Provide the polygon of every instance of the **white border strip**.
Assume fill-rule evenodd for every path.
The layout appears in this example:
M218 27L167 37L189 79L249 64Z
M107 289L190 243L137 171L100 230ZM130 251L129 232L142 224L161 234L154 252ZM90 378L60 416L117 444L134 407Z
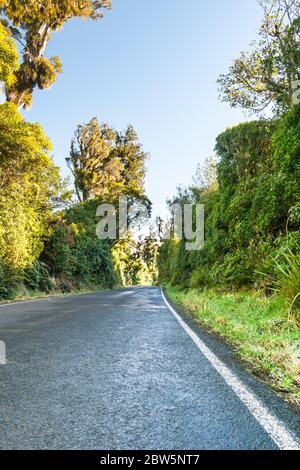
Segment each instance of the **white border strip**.
M223 378L264 429L269 435L279 448L281 450L300 450L300 443L287 429L283 423L279 421L276 417L267 410L263 404L237 377L200 339L196 334L186 323L171 306L167 300L162 289L161 290L161 294L165 303L171 312L202 353Z

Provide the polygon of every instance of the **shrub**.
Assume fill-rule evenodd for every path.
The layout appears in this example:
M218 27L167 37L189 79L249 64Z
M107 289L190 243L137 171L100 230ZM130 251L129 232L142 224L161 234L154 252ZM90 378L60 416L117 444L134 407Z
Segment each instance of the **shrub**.
M13 293L18 281L20 278L20 274L9 265L5 263L0 260L0 299L6 300L9 299L13 297Z
M212 285L212 279L211 270L206 266L199 266L196 270L192 272L189 283L191 288L203 288L208 287Z
M289 303L289 311L291 314L295 311L295 317L300 318L299 312L300 302L300 245L295 253L289 249L285 249L280 256L274 258L275 272L276 276L274 282L275 288L285 296Z
M39 261L36 261L32 267L28 268L24 271L24 280L25 286L34 291L42 291L48 293L52 290L52 285L51 281L48 267L46 264Z

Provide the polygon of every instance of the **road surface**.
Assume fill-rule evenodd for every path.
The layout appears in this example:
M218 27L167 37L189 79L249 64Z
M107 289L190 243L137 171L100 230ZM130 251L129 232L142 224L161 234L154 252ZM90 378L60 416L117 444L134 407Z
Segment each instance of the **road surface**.
M181 325L163 300L160 288L144 288L140 287L85 295L50 299L0 306L0 339L6 343L7 365L0 365L0 449L77 449L120 450L140 449L144 450L258 449L275 449L298 445L299 416L271 391L241 368L228 348L221 342L203 331L187 318ZM197 337L208 348L207 356L200 350ZM242 389L237 393L235 386L236 380ZM251 397L244 393L244 385Z

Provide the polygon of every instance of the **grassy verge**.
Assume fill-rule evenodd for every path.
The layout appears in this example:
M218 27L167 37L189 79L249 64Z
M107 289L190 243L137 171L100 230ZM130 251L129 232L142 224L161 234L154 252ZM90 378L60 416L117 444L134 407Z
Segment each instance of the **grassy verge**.
M183 291L173 287L167 289L168 296L175 303L180 305L197 319L206 328L221 335L234 347L238 356L258 375L284 396L289 401L299 406L300 402L300 330L295 323L287 320L287 309L284 300L278 297L267 298L259 293L246 292L236 293L227 293L212 291L201 292L193 290Z
M75 289L70 292L66 293L62 293L61 291L55 291L55 290L48 294L44 292L40 291L32 291L24 289L17 290L14 294L13 298L9 300L0 300L0 305L5 304L12 303L20 301L35 300L48 298L55 297L66 297L75 295L79 295L92 293L107 290L102 286L88 286L84 287Z

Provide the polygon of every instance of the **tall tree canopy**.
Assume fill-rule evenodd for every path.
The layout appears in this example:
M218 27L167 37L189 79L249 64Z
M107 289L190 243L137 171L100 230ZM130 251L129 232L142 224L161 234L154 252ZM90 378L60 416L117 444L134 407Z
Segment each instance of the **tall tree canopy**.
M111 9L111 0L45 0L41 1L33 0L0 0L0 11L2 18L2 23L13 36L22 45L23 62L17 74L17 80L13 85L8 83L7 92L7 98L18 106L26 108L31 105L33 91L35 87L43 89L49 88L55 81L58 73L62 71L62 65L59 57L53 57L49 59L44 56L47 46L51 38L52 33L59 30L66 22L73 18L90 18L97 20L103 16L103 8Z
M115 201L119 196L126 195L134 195L142 198L144 194L145 163L147 156L138 140L138 137L132 126L129 126L124 133L120 133L113 130L108 124L101 124L95 117L87 124L78 126L71 147L70 157L67 159L67 163L73 174L75 181L76 192L79 200L83 201L95 198L105 199L109 201Z
M251 50L247 52L242 52L240 57L231 66L228 73L220 76L218 81L223 100L229 102L232 107L241 107L256 112L263 112L269 105L273 105L274 111L278 113L288 110L292 105L296 86L299 90L300 70L300 0L258 0L264 11L264 18L260 29L259 40L253 42Z
M13 85L15 81L15 74L19 67L19 61L18 52L14 41L10 38L8 33L0 22L0 82L2 82L9 87Z
M22 117L13 103L6 103L0 106L0 211L1 215L0 222L0 265L4 262L15 268L24 268L32 264L41 252L43 245L43 238L47 232L47 227L53 208L57 203L62 191L64 191L58 168L54 166L49 153L51 146L50 142L39 125L27 123Z

